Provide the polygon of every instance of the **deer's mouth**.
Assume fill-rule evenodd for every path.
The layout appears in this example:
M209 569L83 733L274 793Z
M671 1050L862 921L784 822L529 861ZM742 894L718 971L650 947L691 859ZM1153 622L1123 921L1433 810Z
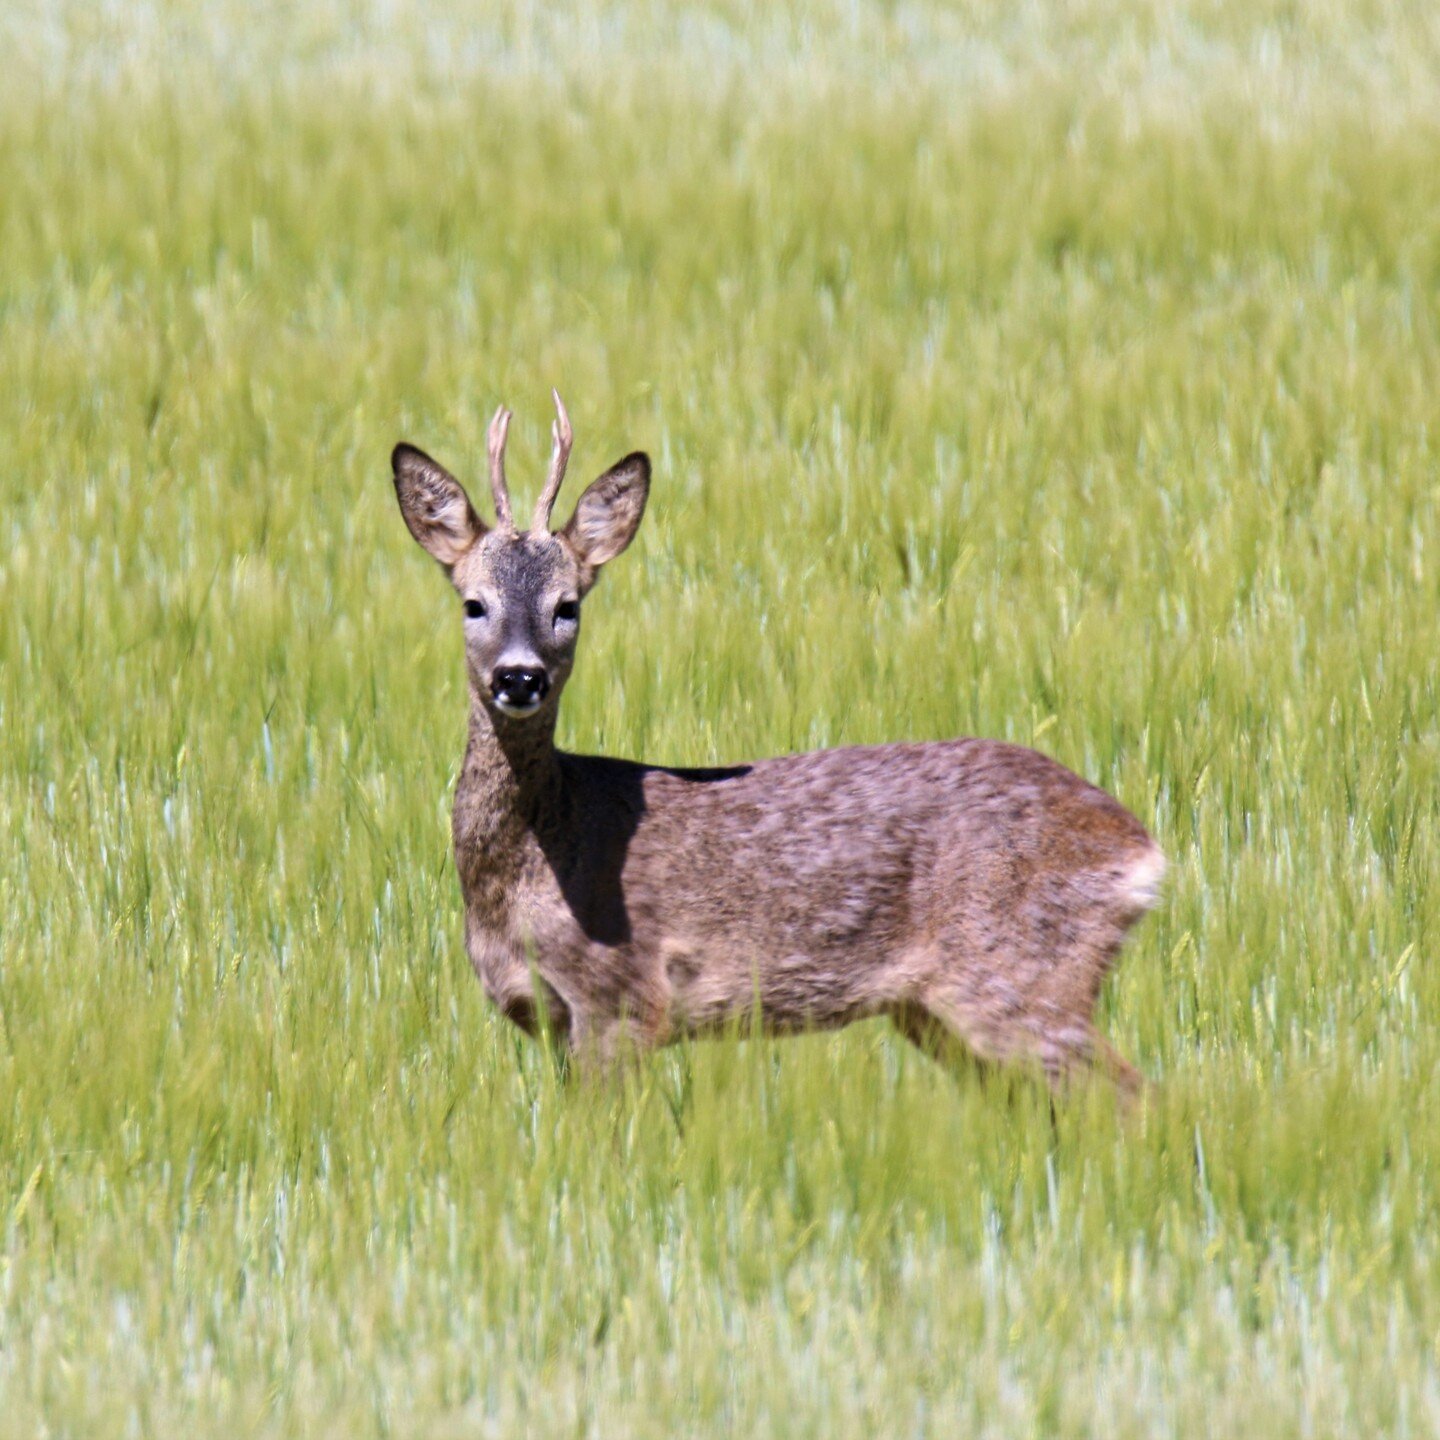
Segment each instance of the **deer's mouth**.
M538 697L524 700L501 695L497 695L492 698L496 708L510 718L524 718L535 714L541 707L542 702Z

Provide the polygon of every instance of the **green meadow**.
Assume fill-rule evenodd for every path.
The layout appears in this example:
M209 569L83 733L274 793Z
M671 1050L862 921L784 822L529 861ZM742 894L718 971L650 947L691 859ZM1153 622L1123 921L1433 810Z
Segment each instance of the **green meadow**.
M473 4L14 1L0 26L0 1102L0 1436L979 1437L1422 1436L1440 1433L1440 22L1433 5L1359 0L1138 0ZM397 514L387 454L406 437L484 492L484 426L501 400L515 408L509 467L522 513L544 474L554 384L577 429L567 496L630 448L652 453L656 480L641 537L596 590L560 724L565 747L696 765L836 744L976 734L1033 744L1120 796L1171 856L1169 886L1104 992L1102 1028L1158 1085L1135 1116L1092 1087L1054 1107L1034 1078L944 1074L878 1022L822 1038L701 1042L641 1059L611 1086L579 1085L490 1010L465 958L447 822L467 708L458 605Z

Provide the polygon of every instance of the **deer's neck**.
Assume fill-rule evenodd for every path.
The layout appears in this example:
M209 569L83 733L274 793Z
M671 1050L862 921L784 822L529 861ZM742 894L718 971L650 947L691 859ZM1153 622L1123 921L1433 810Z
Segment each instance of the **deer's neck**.
M522 721L494 715L478 697L472 696L467 749L457 799L457 842L461 837L461 810L465 811L462 829L470 843L483 845L497 861L508 847L523 845L528 837L543 838L545 832L564 821L564 796L561 768L554 742L555 706Z

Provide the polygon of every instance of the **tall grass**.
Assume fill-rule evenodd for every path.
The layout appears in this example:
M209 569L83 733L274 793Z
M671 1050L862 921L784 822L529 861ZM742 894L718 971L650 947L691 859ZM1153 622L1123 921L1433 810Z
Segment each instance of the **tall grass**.
M1440 976L1440 622L1440 26L1431 7L1354 3L748 5L599 5L43 6L23 0L0 20L12 64L0 106L0 1435L1418 1435L1440 1431ZM464 960L446 823L465 710L456 606L396 515L385 456L404 435L474 476L494 404L516 407L512 472L539 482L553 383L576 418L576 479L643 445L658 471L643 538L598 591L561 725L569 747L697 763L828 744L977 733L1036 744L1122 797L1173 857L1173 884L1107 992L1105 1029L1162 1087L1135 1122L1092 1093L1051 1110L1033 1083L955 1083L873 1025L811 1041L701 1044L644 1060L618 1091L569 1088L487 1008Z

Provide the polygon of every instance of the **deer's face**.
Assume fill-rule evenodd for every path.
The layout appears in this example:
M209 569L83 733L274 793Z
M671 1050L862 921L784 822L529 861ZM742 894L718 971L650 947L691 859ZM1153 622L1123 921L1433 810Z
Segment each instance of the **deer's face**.
M515 719L535 714L548 701L553 704L570 673L579 632L579 618L584 579L580 565L560 536L490 531L452 568L451 579L462 600L467 663L473 688L486 704Z
M416 540L446 569L463 605L467 662L472 688L491 712L518 720L553 708L573 665L581 601L596 581L600 567L626 548L639 527L648 493L650 469L647 456L635 452L588 486L566 526L552 534L548 519L569 452L569 423L557 399L556 449L549 479L529 531L516 531L502 464L508 412L499 411L491 428L491 481L497 508L497 525L488 528L478 517L463 487L439 464L412 446L398 445L391 460L402 515Z

